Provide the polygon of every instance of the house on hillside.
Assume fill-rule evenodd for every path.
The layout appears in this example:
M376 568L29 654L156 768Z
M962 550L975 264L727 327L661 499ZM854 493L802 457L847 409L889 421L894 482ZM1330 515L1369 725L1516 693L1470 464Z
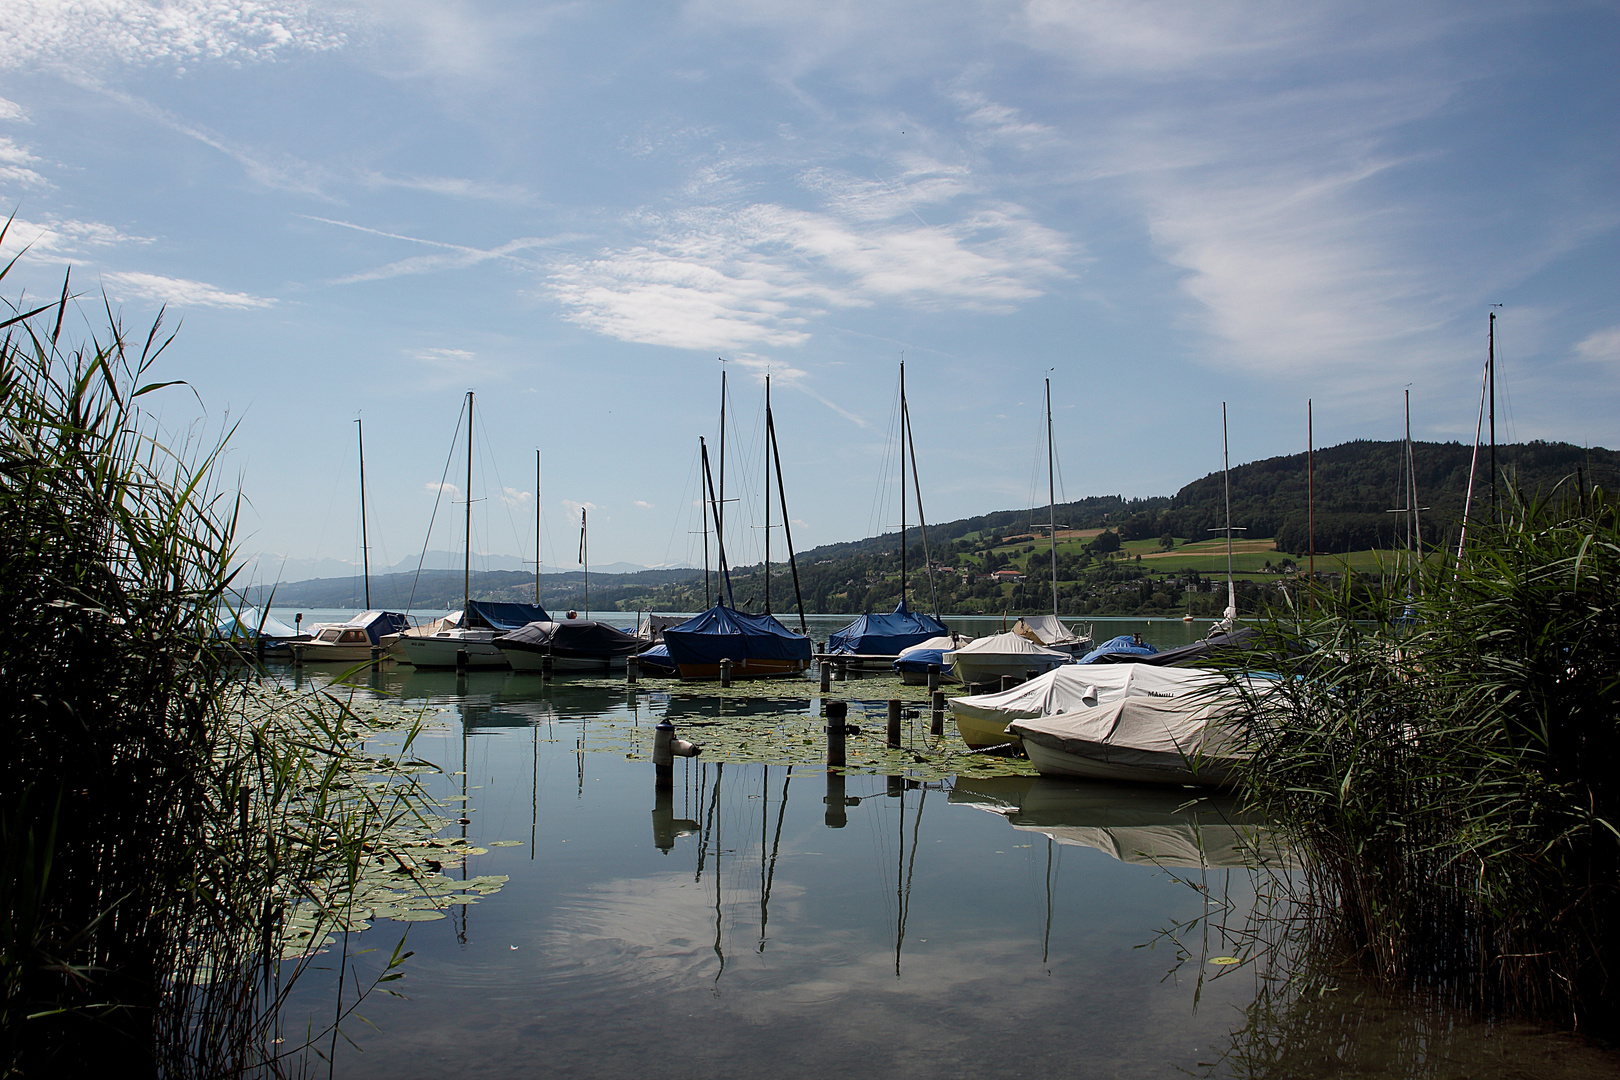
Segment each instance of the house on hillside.
M1024 573L1011 569L1003 569L993 572L986 578L997 583L1019 583L1025 580Z

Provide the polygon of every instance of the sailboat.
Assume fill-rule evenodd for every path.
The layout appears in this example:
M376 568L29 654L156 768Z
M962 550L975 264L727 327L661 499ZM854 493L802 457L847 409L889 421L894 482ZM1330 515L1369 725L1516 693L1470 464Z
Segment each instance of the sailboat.
M539 604L502 603L470 600L471 502L474 393L470 389L465 397L468 427L465 502L464 569L464 601L460 619L455 626L447 626L433 633L419 636L401 635L396 644L404 660L419 668L453 668L462 666L484 668L506 668L510 666L506 655L492 643L498 634L517 630L531 622L549 620L550 616Z
M387 648L385 637L403 632L409 624L403 613L371 609L369 589L369 540L367 531L364 468L363 424L361 418L356 418L359 459L359 479L362 543L362 557L364 598L366 610L339 624L317 624L311 627L309 640L300 643L304 661L315 663L323 662L352 664L368 661L374 648Z
M900 366L900 600L893 612L886 614L864 614L829 637L828 652L893 662L903 651L938 637L951 635L951 631L935 616L909 610L907 604L908 572L906 482L906 456L911 437L908 407L905 392L904 362ZM922 516L920 486L917 491L919 520ZM915 481L915 455L913 451L912 460Z
M773 461L778 494L784 509L784 528L797 598L799 582L785 507L785 491L770 402L770 383L767 375L765 415L766 456L764 592L764 611L756 614L736 609L724 545L720 499L716 496L706 445L701 448L703 478L716 527L719 567L724 596L711 608L679 625L664 629L664 645L681 678L689 680L715 679L721 675L721 661L729 661L732 678L751 678L798 675L810 668L812 648L805 629L802 596L798 603L801 627L798 633L787 628L770 614L770 485Z
M1089 635L1077 635L1058 620L1055 502L1055 456L1053 447L1050 384L1050 378L1044 381L1049 469L1049 504L1051 544L1053 613L1049 620L1043 615L1037 621L1022 618L1013 630L979 639L964 647L945 653L944 657L963 684L996 681L1005 676L1019 678L1044 673L1062 664L1071 663L1078 652L1085 652L1093 644Z

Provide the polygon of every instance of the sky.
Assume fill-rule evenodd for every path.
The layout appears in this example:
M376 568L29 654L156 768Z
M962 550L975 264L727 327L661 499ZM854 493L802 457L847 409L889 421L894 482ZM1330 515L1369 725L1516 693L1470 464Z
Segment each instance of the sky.
M360 561L355 419L363 420L371 560L384 565L463 547L465 391L474 390L473 548L532 560L538 499L544 568L577 568L580 509L589 513L591 563L701 564L697 439L717 447L721 372L729 386L727 549L733 563L757 562L764 536L763 379L769 373L794 545L800 550L897 526L895 414L902 357L926 515L937 521L1047 500L1043 380L1050 378L1060 497L1165 495L1221 466L1223 400L1233 463L1305 450L1310 399L1316 444L1400 437L1409 390L1414 438L1474 439L1489 312L1497 312L1499 436L1620 446L1620 4L1606 3L1273 2L700 0L664 4L0 0L0 209L16 215L2 247L20 259L0 285L8 302L58 295L68 267L76 299L64 333L95 333L110 302L127 327L178 329L157 374L189 383L146 398L176 440L235 425L222 467L248 498L238 543L268 577L311 560Z

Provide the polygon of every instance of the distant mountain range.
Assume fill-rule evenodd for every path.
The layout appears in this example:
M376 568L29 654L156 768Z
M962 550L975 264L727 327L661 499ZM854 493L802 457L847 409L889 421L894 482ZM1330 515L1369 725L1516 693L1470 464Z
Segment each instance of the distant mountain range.
M240 580L260 584L304 582L319 579L335 579L361 576L361 563L329 558L284 558L269 552L244 560L238 576ZM489 571L520 571L532 565L532 560L525 560L517 556L497 554L477 554L473 560L475 573ZM429 553L422 563L422 570L441 570L461 572L462 556L459 552L439 551ZM652 567L626 562L615 562L590 567L592 574L629 574L651 569L669 569L669 567ZM375 565L370 569L374 578L394 574L415 574L419 561L413 556L388 566ZM573 572L546 568L542 576Z

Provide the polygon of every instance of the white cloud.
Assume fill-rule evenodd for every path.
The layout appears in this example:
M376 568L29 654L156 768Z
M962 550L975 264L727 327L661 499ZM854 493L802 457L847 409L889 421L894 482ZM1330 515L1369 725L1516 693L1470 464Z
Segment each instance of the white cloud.
M411 257L335 280L333 284L349 284L470 267L492 260L505 261L532 268L537 264L517 258L518 253L540 247L550 246L557 242L556 238L522 237L488 249L421 238L390 232L339 220L306 215L311 220L380 237L438 249L435 254Z
M124 300L139 299L179 307L213 307L235 309L263 308L275 304L276 300L243 293L229 292L203 282L139 272L108 271L102 274L102 279L110 294Z
M500 500L509 507L518 507L528 505L534 494L527 491L509 487L503 487L499 496Z
M1620 324L1590 334L1575 346L1575 353L1582 360L1601 363L1620 363Z
M11 222L0 250L15 252L27 247L27 257L33 260L63 262L77 258L82 259L97 249L127 244L142 245L152 243L152 238L129 235L106 223L52 217L40 222L15 217Z
M633 505L641 509L653 509L653 503L644 500L634 500Z
M27 166L38 162L39 158L25 148L18 145L9 137L0 136L0 182L6 181L27 186L45 186L49 183L44 176Z
M425 491L441 495L447 495L458 499L462 493L459 486L453 483L445 482L428 482L423 485Z
M6 98L0 97L0 121L28 123L28 118L24 109L17 103Z
M832 309L870 306L879 299L921 307L953 306L1005 313L1042 294L1048 281L1062 274L1074 248L1064 237L1032 220L1021 208L1002 201L934 214L947 221L930 225L918 214L918 206L944 208L970 192L960 169L915 164L896 180L854 179L814 169L800 176L801 186L820 198L821 209L805 210L774 203L699 206L675 213L640 215L629 224L647 236L640 243L556 263L546 284L551 296L568 309L570 321L622 340L708 351L797 346L809 341L812 321Z
M334 49L346 44L345 28L333 11L298 0L124 0L9 0L0 6L0 70L39 65L79 69L108 63L182 65L206 61L261 62L291 53Z

